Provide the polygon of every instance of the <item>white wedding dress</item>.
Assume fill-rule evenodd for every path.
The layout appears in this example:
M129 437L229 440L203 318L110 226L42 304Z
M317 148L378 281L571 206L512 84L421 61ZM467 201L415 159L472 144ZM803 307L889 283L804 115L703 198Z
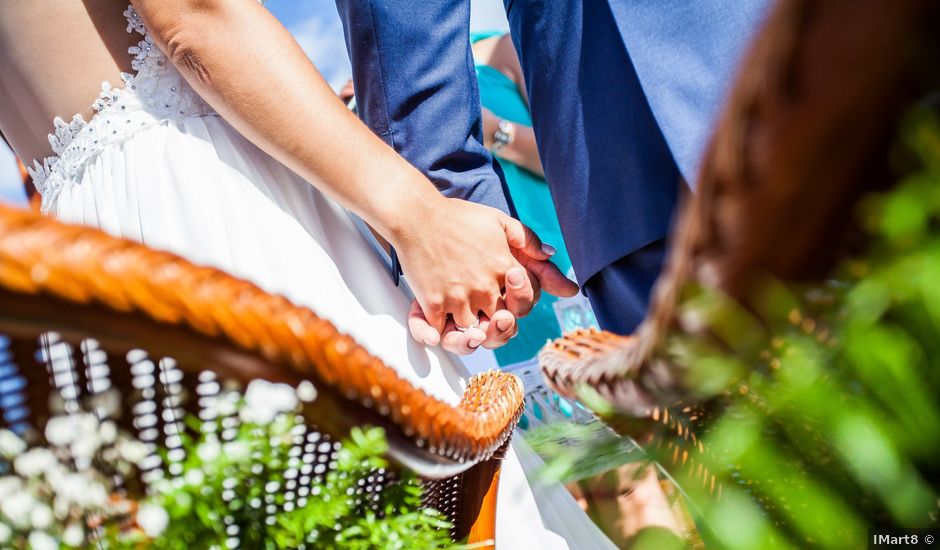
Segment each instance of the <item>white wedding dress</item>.
M465 370L453 356L415 344L406 328L409 301L393 283L383 263L353 223L347 211L244 138L203 101L152 42L134 8L127 9L128 30L144 37L131 52L135 74L124 74L121 89L105 83L90 122L77 115L69 123L57 118L50 140L55 154L29 170L42 197L42 211L67 222L81 223L184 256L195 263L217 267L310 308L347 333L418 386L446 402L457 403L465 385ZM502 469L496 543L503 549L614 548L561 486L541 486L526 478L539 466L539 458L517 437Z

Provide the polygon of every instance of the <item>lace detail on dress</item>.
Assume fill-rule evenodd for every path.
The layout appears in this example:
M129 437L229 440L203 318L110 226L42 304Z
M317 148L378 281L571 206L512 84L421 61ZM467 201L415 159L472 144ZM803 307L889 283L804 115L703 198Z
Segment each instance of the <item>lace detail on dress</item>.
M79 113L67 122L57 116L54 121L54 133L49 135L49 141L55 155L44 159L41 165L36 159L28 170L38 191L42 196L42 209L45 213L51 208L64 185L78 183L85 168L104 148L122 143L140 131L158 124L176 121L186 118L216 114L188 84L153 41L133 5L124 12L128 22L127 33L137 32L144 38L128 50L133 57L132 67L136 74L121 73L122 87L112 87L109 82L103 82L100 95L92 104L95 114L87 123Z

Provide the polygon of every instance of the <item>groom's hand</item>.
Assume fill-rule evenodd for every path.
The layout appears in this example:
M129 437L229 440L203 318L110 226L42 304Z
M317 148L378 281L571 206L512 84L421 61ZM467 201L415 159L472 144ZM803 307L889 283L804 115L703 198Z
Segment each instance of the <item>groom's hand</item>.
M549 258L556 253L554 247L542 243L538 236L529 228L517 220L507 217L504 226L508 243L515 258L524 269L514 268L507 271L504 297L506 308L517 317L526 316L539 298L541 289L557 297L572 297L579 291L577 284L567 278Z
M482 344L485 348L494 349L506 344L518 331L517 319L527 315L538 301L542 289L556 296L563 297L574 296L578 291L578 286L562 274L556 265L546 260L536 260L518 251L515 256L526 269L515 268L507 272L504 299L500 309L489 319L481 319L480 328L486 332L486 338Z

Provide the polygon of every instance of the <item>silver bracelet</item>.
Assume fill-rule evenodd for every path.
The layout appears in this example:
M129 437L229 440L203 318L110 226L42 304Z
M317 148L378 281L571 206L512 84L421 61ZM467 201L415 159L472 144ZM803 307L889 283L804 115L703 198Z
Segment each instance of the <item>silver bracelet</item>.
M494 143L492 148L493 152L498 152L506 146L512 143L514 138L514 124L506 119L500 119L493 135L494 139Z

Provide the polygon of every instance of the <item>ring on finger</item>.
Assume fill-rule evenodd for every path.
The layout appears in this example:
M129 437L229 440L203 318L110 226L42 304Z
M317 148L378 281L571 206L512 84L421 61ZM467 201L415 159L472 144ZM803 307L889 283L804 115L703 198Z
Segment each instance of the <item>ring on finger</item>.
M456 322L454 322L456 330L460 332L465 332L468 330L475 328L479 328L480 322L478 317L475 322L470 325L465 327Z

